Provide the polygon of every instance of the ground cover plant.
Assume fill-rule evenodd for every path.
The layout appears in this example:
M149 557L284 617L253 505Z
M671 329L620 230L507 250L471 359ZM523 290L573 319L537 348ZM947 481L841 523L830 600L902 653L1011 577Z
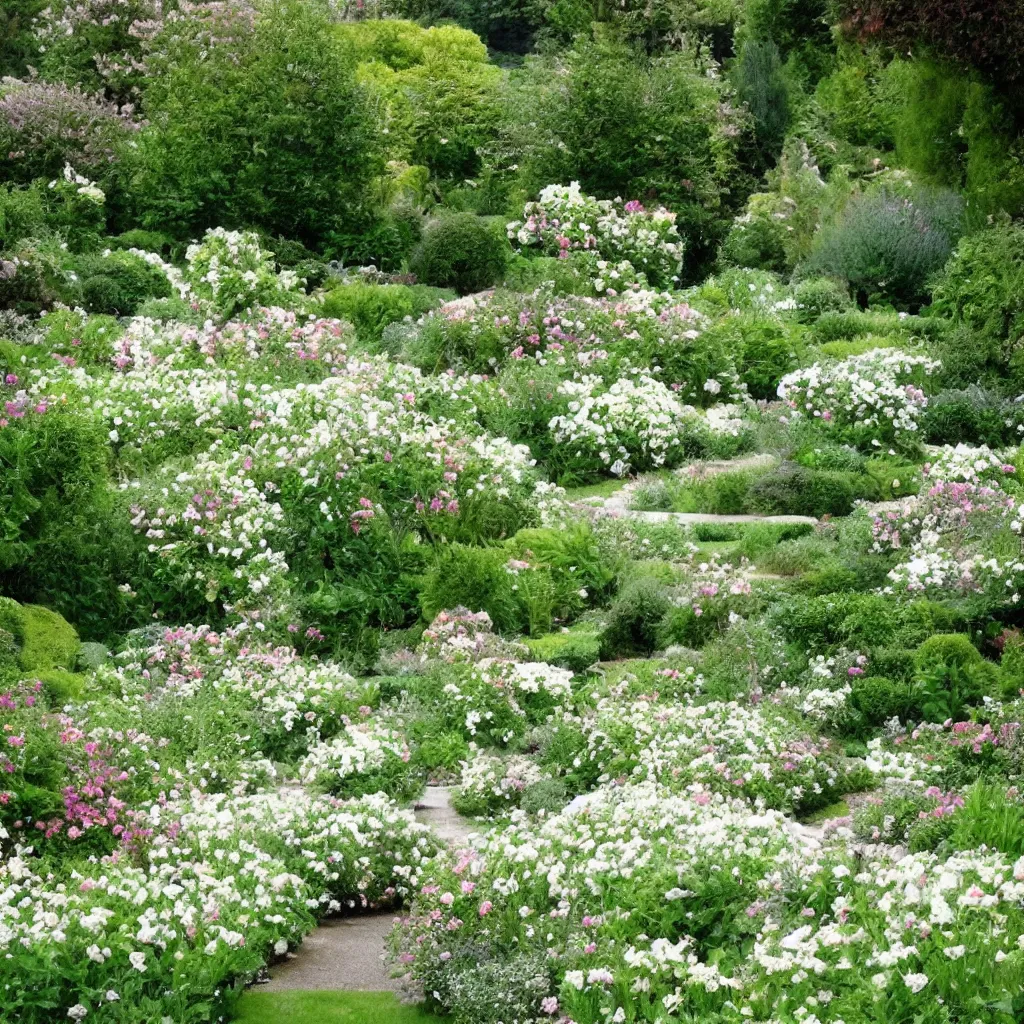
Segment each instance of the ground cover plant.
M1024 1018L1024 411L1021 308L1024 125L1007 4L950 32L942 5L721 2L554 2L17 0L0 20L0 1018L31 1024L210 1024L235 1020L447 1020L455 1024L1015 1024ZM403 992L263 993L255 986L327 916L379 913L394 920L387 965ZM451 843L415 818L424 787L442 786L475 835Z

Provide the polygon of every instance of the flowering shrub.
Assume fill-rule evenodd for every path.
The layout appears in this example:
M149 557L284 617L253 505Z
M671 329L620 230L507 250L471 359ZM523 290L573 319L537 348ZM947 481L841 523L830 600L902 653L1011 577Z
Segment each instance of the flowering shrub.
M778 395L793 409L793 416L812 419L828 426L838 435L864 446L880 447L884 444L912 439L918 428L919 415L928 402L922 387L926 377L938 369L939 364L926 356L882 349L850 357L836 364L820 364L788 374L779 382Z
M207 229L202 241L189 246L186 253L187 268L186 276L196 296L210 303L210 307L217 315L227 318L247 308L259 305L279 305L289 300L296 301L301 294L299 277L292 271L275 272L270 253L264 253L255 232L228 231L222 228Z
M507 227L508 237L525 247L537 247L547 254L563 257L573 250L595 251L612 264L629 261L632 268L642 272L653 287L666 287L677 281L682 265L683 245L675 226L675 215L661 207L648 212L639 201L600 200L582 195L578 181L567 186L551 185L542 190L538 201L529 203L524 208L524 220L511 222Z
M474 750L472 760L462 763L459 787L453 798L453 804L461 814L473 816L496 813L501 814L518 806L524 790L547 777L531 757L516 755L506 758Z
M704 705L683 703L654 713L655 728L643 724L642 703L623 708L599 704L595 724L586 726L589 753L604 780L625 775L679 785L692 781L729 794L742 794L777 808L821 806L839 793L857 785L859 768L855 762L844 763L825 739L812 739L766 708L746 709L736 703L712 702Z
M1016 471L1014 460L1016 451L994 451L986 445L974 446L960 443L955 446L944 445L930 459L925 468L927 479L950 483L963 482L975 485L985 485L999 489L1005 482L1014 483Z
M316 916L331 910L386 904L418 887L420 871L437 847L428 830L381 796L348 804L294 793L239 798L199 795L152 804L141 816L140 861L125 857L81 865L68 880L39 876L23 850L0 863L0 894L7 910L0 942L6 951L0 974L5 993L5 1009L27 1024L50 1024L55 1019L124 1021L139 1024L171 1014L185 1024L199 1024L228 1009L234 979L251 978L271 955L281 955L312 927Z
M153 578L184 601L193 605L197 596L208 602L221 601L238 610L264 603L280 592L288 569L282 551L271 548L271 542L284 531L284 512L279 504L268 499L249 474L247 465L242 459L221 463L204 456L191 471L181 472L153 491L140 493L131 503L132 527L147 542L144 548Z
M51 178L61 173L65 165L69 163L91 174L101 174L107 164L114 161L117 144L138 128L129 105L121 108L83 91L80 87L37 80L20 81L5 77L0 82L0 165L10 171L9 178L25 182L42 177Z
M567 461L583 476L604 468L621 477L630 471L675 464L683 456L687 432L697 430L700 418L692 406L683 405L667 387L643 373L634 381L624 377L605 389L601 378L589 375L559 385L559 393L568 398L568 413L553 418L549 424L555 443L568 449Z
M371 721L357 725L347 725L334 737L311 748L299 767L299 777L306 782L315 782L324 789L341 796L358 796L366 793L381 792L393 797L407 795L418 787L418 781L409 768L411 753L401 734L380 722Z
M582 1024L674 1011L722 1021L820 1019L805 1011L826 1008L830 1020L850 1019L856 1008L882 999L909 1009L926 988L955 1005L964 1005L968 948L990 949L970 991L995 999L1013 991L1019 972L1015 953L1024 925L1018 902L1024 866L992 853L963 853L944 859L923 853L897 860L883 851L870 856L859 872L839 851L802 850L776 814L697 789L675 796L648 784L605 789L538 826L521 821L435 863L401 928L400 961L431 1001L461 1022L543 1018L561 1013ZM539 957L536 983L493 992L500 968L470 952L485 947L503 956ZM1010 1012L998 1010L992 1019L1009 1024Z
M491 619L486 611L472 612L464 607L439 612L424 631L417 652L422 663L437 660L450 663L463 662L475 662L485 659L516 660L515 655L526 655L526 647L507 642L494 633Z

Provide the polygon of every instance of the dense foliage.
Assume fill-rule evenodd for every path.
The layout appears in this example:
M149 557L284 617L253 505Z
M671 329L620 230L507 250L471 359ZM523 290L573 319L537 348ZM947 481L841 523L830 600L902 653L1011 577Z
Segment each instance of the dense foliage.
M453 1024L1015 1024L1024 1018L1024 484L1024 117L1015 89L1022 49L1016 5L780 0L158 0L12 0L0 15L0 1018L32 1024L227 1024L241 996L329 914L397 912L389 962L408 995ZM478 834L447 844L412 813L425 784L444 785Z

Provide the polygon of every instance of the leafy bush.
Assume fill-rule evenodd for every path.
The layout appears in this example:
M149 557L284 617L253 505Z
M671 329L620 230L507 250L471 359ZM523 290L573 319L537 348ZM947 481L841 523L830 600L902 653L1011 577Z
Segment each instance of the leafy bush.
M530 617L527 603L532 595L527 593L526 576L513 575L509 569L509 554L501 547L478 548L460 544L453 544L439 551L437 560L424 579L418 599L425 618L431 621L441 610L463 607L476 611L486 611L497 630L504 632L530 632ZM547 599L548 619L550 625L551 583L546 573L541 573L537 585L542 603ZM530 580L536 579L536 574L530 574Z
M921 421L922 438L930 444L983 444L993 447L999 447L1013 439L1011 431L1007 426L1008 412L1001 397L974 384L965 389L945 391L931 397Z
M8 598L0 598L0 628L12 636L17 647L17 657L20 668L27 673L37 673L52 669L69 669L73 668L80 643L77 632L63 617L47 608L31 605L21 605Z
M658 646L660 624L670 606L666 590L663 585L648 577L640 577L629 582L623 588L610 608L601 640L601 656L606 659L627 655L641 654L648 657Z
M353 324L361 341L372 346L379 346L385 326L409 317L415 319L446 301L455 298L454 293L424 286L381 285L354 282L333 289L325 295L321 311L326 316L347 320Z
M131 155L131 206L141 226L162 230L172 223L187 238L217 224L255 226L318 246L334 232L362 230L365 189L381 164L372 144L372 120L364 93L355 79L355 55L334 31L324 5L274 0L261 6L253 28L236 24L231 46L193 46L179 21L166 30L167 60L147 79L145 97L148 127L138 133Z
M529 58L510 99L518 123L531 126L515 135L512 155L524 190L533 195L550 182L579 181L584 192L603 198L652 195L677 214L676 224L687 247L688 274L695 275L715 257L716 249L732 218L729 196L736 192L739 115L730 108L723 117L723 84L706 73L704 61L685 51L649 57L623 45L607 42L591 43L580 37L571 49L559 55Z
M938 278L933 291L932 313L949 318L970 330L969 339L959 336L959 343L982 351L987 362L1003 370L1008 365L1024 330L1024 226L1002 223L993 228L970 234L962 239Z
M457 213L444 216L426 225L422 240L410 258L410 270L425 284L441 288L451 288L463 295L491 287L500 281L510 258L510 249L499 224L467 213Z
M967 706L979 703L984 696L995 695L998 691L998 668L983 658L967 637L962 634L937 634L926 639L917 649L915 656L915 675L921 689L920 703L922 716L928 721L940 722L950 718L959 720Z
M882 676L869 675L856 678L852 681L850 701L854 708L860 712L869 725L879 728L894 717L903 722L916 720L920 710L920 691L913 684L904 680L893 680Z
M80 87L37 80L19 81L5 77L0 83L0 173L9 180L26 184L37 178L53 179L61 175L65 166L71 164L77 171L102 177L115 158L119 145L139 127L127 112L97 96L84 92Z
M878 498L878 487L874 480L867 476L828 470L814 470L794 464L784 464L776 470L762 477L752 485L745 500L745 508L752 512L769 515L796 514L820 517L824 515L843 516L851 513L855 499L869 500Z
M789 93L780 58L778 46L771 39L748 38L743 45L733 72L738 96L748 107L753 118L754 138L769 161L781 151L790 115Z
M800 320L805 323L815 323L826 314L847 311L853 306L853 302L845 285L831 278L810 278L800 281L793 290L793 296L796 303Z
M926 297L929 278L944 265L958 236L961 202L953 193L924 193L912 200L901 194L884 188L876 192L855 196L834 223L823 227L816 237L810 254L801 271L806 275L817 274L842 278L865 299L877 294L906 305L920 304Z
M749 197L745 211L734 219L719 251L720 262L736 267L767 270L782 273L789 269L789 261L787 251L787 207L784 199L774 193L756 193Z
M473 33L451 25L425 28L408 21L381 19L338 25L335 31L354 46L358 60L357 77L379 96L382 109L378 115L387 131L388 154L394 159L429 168L433 175L443 178L466 178L477 174L480 168L479 150L490 140L495 125L501 70L488 61L487 48Z
M164 273L141 258L128 252L113 251L104 256L94 255L81 256L72 264L80 280L85 307L89 312L132 316L146 299L171 297L171 286Z
M526 642L532 656L538 660L569 669L575 673L582 672L599 660L601 652L601 638L598 633L580 629L532 638Z

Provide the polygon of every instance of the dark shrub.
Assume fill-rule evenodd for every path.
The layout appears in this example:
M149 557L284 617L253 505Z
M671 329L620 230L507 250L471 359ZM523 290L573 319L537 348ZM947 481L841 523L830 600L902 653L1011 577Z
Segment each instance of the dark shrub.
M141 258L128 252L115 250L106 255L87 255L78 257L74 264L77 273L82 282L82 296L87 310L92 313L102 313L129 316L134 314L141 303L150 298L170 298L171 287L164 273Z
M919 714L919 692L911 682L894 680L881 676L865 676L852 680L850 702L862 715L869 725L879 727L892 718L897 717L903 722L916 719Z
M953 192L923 193L917 201L884 189L877 192L855 196L834 223L824 226L815 237L810 255L801 269L804 275L823 275L844 279L865 300L877 295L905 305L920 304L927 296L927 283L931 275L942 267L953 248L959 229L961 202Z
M638 654L649 655L656 649L660 624L670 606L666 590L660 583L648 577L642 577L631 581L624 586L611 607L601 642L601 655L606 659L620 656Z
M445 215L429 224L410 260L410 269L422 283L440 288L451 288L463 295L482 290L499 283L509 262L511 251L503 229L497 222L470 214L458 213Z

